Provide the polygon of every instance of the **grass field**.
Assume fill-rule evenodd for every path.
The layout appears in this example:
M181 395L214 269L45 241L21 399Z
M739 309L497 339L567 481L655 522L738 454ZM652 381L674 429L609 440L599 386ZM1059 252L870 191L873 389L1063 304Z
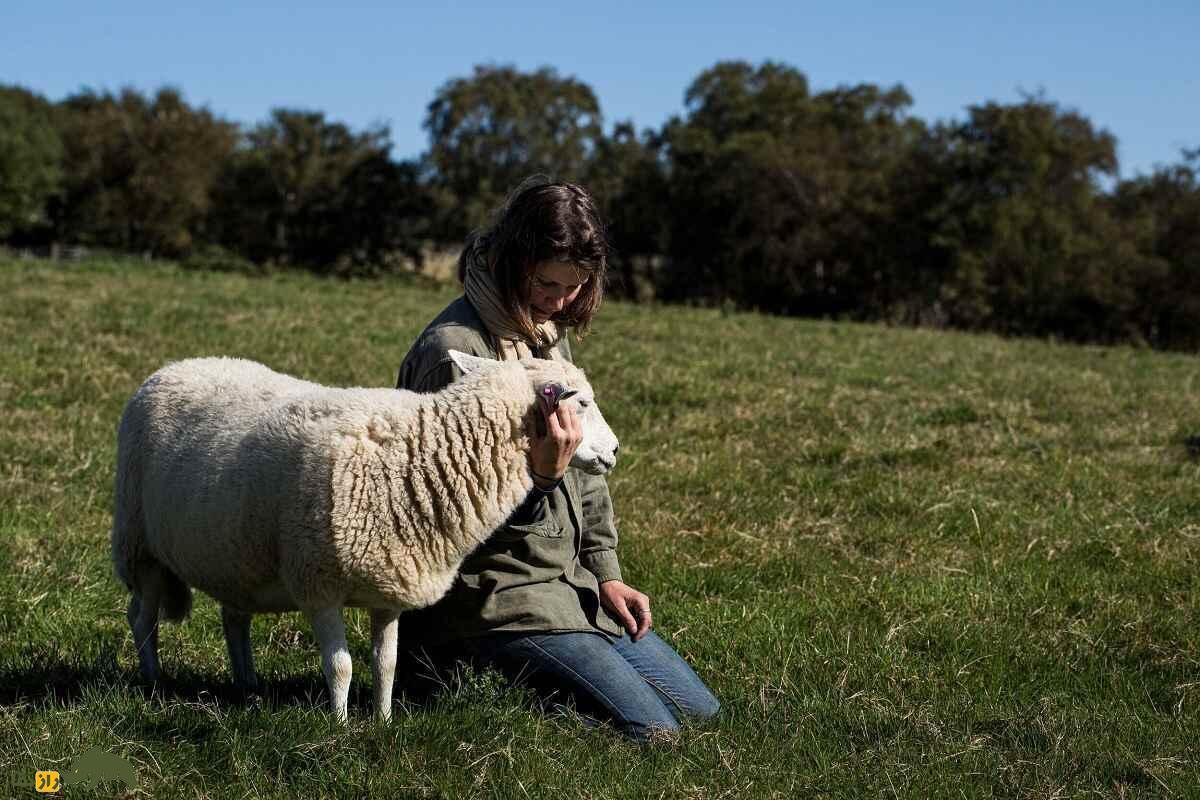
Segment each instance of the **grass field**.
M622 461L611 477L627 580L653 597L657 630L687 657L724 702L720 718L668 745L642 749L567 716L542 716L488 673L447 676L445 689L426 699L405 698L389 726L371 720L367 619L349 614L355 673L349 725L341 728L327 713L317 647L298 614L255 618L254 639L264 694L248 703L233 693L215 603L199 595L192 619L161 631L161 655L169 679L152 691L137 684L123 589L112 575L108 549L116 423L124 402L143 378L167 360L215 353L253 358L292 374L332 384L391 385L407 345L454 291L417 281L342 283L290 275L255 279L132 262L57 266L0 263L0 796L10 775L31 798L34 769L66 770L74 756L96 745L135 764L141 797L791 798L796 797L1200 797L1200 464L1186 444L1200 429L1200 362L1193 356L695 310L608 304L577 354L622 445ZM68 786L64 797L106 796Z

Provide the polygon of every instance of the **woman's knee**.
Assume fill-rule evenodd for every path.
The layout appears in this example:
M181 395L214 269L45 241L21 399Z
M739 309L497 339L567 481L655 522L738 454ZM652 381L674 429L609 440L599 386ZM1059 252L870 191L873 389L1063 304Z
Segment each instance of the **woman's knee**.
M697 721L706 721L716 716L720 710L720 702L708 688L704 687L703 691L697 693L695 697L689 699L689 708L685 709L689 717Z
M711 690L672 646L651 632L639 644L625 639L616 642L619 652L659 694L680 721L702 721L714 717L720 709L720 703Z

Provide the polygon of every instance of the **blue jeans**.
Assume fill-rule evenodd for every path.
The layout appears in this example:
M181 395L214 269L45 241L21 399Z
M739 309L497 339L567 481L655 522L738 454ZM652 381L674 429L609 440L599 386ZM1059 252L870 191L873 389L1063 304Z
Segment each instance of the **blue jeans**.
M456 653L479 666L496 668L516 684L533 689L544 700L559 706L568 699L580 713L611 722L624 734L643 742L657 733L674 733L688 720L705 720L715 715L720 707L717 699L686 662L665 642L652 631L635 643L627 635L612 641L598 634L575 632L526 635L494 634L464 640L456 645Z

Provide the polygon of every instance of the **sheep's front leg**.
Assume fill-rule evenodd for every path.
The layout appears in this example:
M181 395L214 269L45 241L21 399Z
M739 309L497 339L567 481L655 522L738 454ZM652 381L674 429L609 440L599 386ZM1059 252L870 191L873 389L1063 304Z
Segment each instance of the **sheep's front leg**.
M384 721L390 720L391 716L392 696L397 654L397 623L398 613L390 609L371 609L371 616L373 652L372 672L375 713Z
M253 690L257 688L257 681L250 638L251 614L238 611L222 605L222 623L235 684L242 690Z
M306 615L309 619L322 652L322 665L330 694L331 705L338 720L344 722L347 718L348 695L352 672L352 661L347 647L341 607L336 606L306 611Z

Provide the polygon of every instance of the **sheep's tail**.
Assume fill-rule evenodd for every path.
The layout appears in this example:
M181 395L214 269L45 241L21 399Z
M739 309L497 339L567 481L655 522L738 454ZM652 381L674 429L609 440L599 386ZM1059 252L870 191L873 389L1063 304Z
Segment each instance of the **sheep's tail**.
M136 563L145 541L144 526L140 496L141 472L140 443L140 426L138 422L137 394L127 405L118 426L117 458L115 480L113 523L111 533L111 555L116 575L132 593L139 594L137 586Z
M191 588L164 564L153 557L143 549L135 556L131 554L141 548L140 533L114 522L112 537L112 554L115 572L125 585L140 600L145 593L158 598L162 620L177 622L184 620L190 613L193 603Z
M181 621L187 617L192 607L192 594L189 586L150 553L146 545L145 525L141 496L141 409L137 407L139 398L137 394L126 407L119 426L113 524L111 534L111 553L115 573L140 604L144 593L158 598L163 620Z

